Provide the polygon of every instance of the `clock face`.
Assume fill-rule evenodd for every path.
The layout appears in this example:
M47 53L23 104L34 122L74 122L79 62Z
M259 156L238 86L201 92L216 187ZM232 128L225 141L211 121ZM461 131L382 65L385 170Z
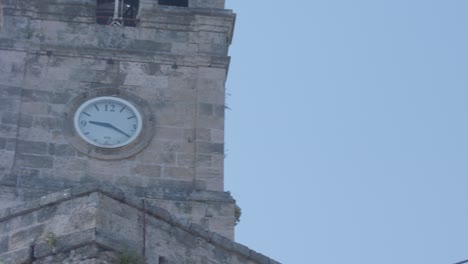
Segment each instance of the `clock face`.
M120 98L107 96L103 97L97 97L82 104L75 113L74 120L74 126L76 131L84 140L93 145L104 148L116 148L124 146L136 139L140 132L142 127L142 119L140 114L136 108L129 102Z

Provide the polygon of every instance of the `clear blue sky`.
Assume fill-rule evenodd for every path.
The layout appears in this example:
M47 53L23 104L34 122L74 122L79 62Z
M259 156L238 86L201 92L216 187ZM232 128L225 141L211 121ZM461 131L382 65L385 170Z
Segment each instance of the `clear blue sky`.
M449 264L468 259L468 0L329 0L325 1L305 0L274 1L258 0L227 0L227 6L238 14L233 44L230 51L232 59L227 85L229 111L226 120L226 189L231 191L244 211L236 231L236 240L286 264Z

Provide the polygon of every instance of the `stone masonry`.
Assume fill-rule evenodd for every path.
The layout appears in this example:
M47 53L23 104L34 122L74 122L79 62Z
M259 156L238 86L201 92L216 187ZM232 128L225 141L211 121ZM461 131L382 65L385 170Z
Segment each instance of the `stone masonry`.
M82 264L101 263L121 263L124 254L138 256L151 264L213 263L220 264L279 264L278 262L213 232L208 231L199 225L173 218L169 212L159 207L144 204L142 199L125 193L118 189L107 186L89 186L63 190L57 193L45 196L40 199L9 208L0 210L0 260L7 264L16 263L50 264L55 263L78 263Z
M229 61L227 54L232 35L235 16L230 10L224 10L224 0L191 0L188 8L161 6L154 0L140 0L137 27L118 27L96 24L96 0L2 0L4 26L0 32L0 208L40 197L46 194L91 183L109 184L141 197L146 197L182 218L191 220L233 239L235 219L235 201L223 191L224 140L224 87ZM135 99L151 124L146 132L147 144L134 155L125 156L126 152L112 153L93 148L77 141L75 133L70 127L74 107L83 100L97 95L117 95Z

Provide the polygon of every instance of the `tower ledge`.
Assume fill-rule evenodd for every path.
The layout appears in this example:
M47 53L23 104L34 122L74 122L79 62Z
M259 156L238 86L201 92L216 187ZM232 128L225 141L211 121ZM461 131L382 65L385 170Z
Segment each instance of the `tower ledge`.
M144 255L148 263L204 263L209 260L222 264L276 264L277 262L265 256L216 233L206 230L202 226L174 217L169 211L149 203L144 199L128 194L117 188L101 185L68 189L44 196L39 199L7 208L0 209L0 228L3 237L0 237L0 261L6 264L13 263L61 263L67 261L100 261L95 263L113 263L120 257L118 253Z

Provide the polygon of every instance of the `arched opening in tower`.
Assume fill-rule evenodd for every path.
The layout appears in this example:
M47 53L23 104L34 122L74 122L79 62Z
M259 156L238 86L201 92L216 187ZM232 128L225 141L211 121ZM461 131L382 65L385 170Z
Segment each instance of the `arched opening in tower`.
M188 0L158 0L158 4L161 5L175 6L184 7L188 7Z
M139 8L139 0L97 0L96 15L96 20L97 24L108 25L124 26L128 26L135 27L137 24L137 16Z

